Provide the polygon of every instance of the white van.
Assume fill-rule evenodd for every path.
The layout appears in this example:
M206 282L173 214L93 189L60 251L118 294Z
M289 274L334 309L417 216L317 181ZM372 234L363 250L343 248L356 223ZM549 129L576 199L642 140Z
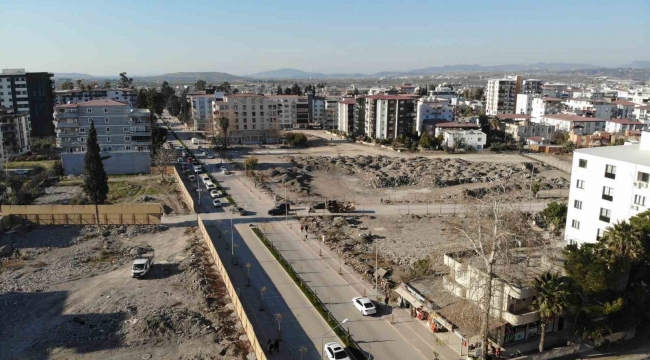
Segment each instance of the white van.
M192 144L199 144L199 141L201 141L197 138L192 138L191 140Z

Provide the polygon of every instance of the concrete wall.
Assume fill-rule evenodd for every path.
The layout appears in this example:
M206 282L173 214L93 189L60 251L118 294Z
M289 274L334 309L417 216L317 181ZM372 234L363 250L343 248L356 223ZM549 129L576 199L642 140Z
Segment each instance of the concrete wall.
M42 225L92 225L96 224L95 205L2 205L2 215L12 217L11 223L23 223L27 222ZM162 209L160 204L126 204L122 205L98 205L100 224L107 225L112 225L133 224L137 225L160 224L160 220Z
M105 170L108 175L129 174L149 174L151 166L150 151L134 151L132 152L114 152L102 153L102 155L111 157L103 161ZM74 174L77 175L84 173L84 161L85 153L63 153L61 156L64 169L64 175Z
M180 190L183 197L185 201L192 210L194 212L196 212L196 204L193 197L192 196L189 192L178 170L178 166L174 166L173 169L174 175L178 184Z

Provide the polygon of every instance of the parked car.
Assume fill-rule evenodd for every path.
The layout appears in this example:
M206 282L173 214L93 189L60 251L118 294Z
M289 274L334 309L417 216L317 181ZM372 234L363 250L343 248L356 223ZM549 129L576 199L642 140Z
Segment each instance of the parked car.
M222 207L222 205L219 199L213 199L212 203L214 207Z
M227 171L227 167L223 165L219 168L223 173L223 171Z
M236 210L241 216L246 216L248 214L246 210L245 209L241 207L237 207Z
M207 153L207 158L210 159L214 159L214 155L211 153Z
M190 174L188 178L188 180L192 181L192 182L196 181L196 176L191 174Z
M356 308L360 311L362 315L371 315L376 313L376 308L374 304L369 299L362 297L356 297L352 299L352 302Z
M182 157L179 157L177 160L177 161L179 164L183 164L183 162L184 162Z
M214 189L210 191L210 196L213 198L221 197L221 195L222 195L220 191L216 189Z
M344 349L339 343L335 342L331 342L324 345L323 351L326 353L329 360L350 360L350 358Z
M268 215L283 215L287 214L290 210L290 204L286 203L282 203L277 205L273 208L268 211Z
M186 159L187 163L192 163L194 161L193 157L187 157Z
M205 185L206 185L206 189L209 190L216 189L216 185L214 183L210 182L206 182Z

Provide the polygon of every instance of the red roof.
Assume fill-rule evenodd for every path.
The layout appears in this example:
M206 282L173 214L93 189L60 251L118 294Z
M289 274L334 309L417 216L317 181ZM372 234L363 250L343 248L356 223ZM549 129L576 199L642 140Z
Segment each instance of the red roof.
M636 109L645 110L650 110L650 105L645 105L641 106L637 106Z
M55 106L55 108L75 108L79 106L79 105L84 106L127 106L127 104L122 102L117 101L110 99L97 99L99 100L94 100L77 103L71 104L66 104Z
M467 123L447 122L443 122L435 124L436 127L453 128L479 128L479 125L471 123Z
M530 115L520 114L514 114L510 113L512 114L497 114L496 116L497 118L502 120L505 119L530 119L531 117Z
M338 102L341 104L356 104L356 100L354 99L345 99Z
M225 95L226 98L241 97L262 97L263 95L256 94L252 93L236 93L238 94L233 94Z
M625 125L645 125L641 122L632 120L624 119L611 119L606 121Z
M542 117L546 118L564 121L575 122L604 122L609 120L592 117L587 117L569 114L554 114L552 115L545 115Z
M367 99L376 100L411 100L416 99L420 96L412 95L389 95L380 94L376 95L371 95L366 97Z
M632 102L627 100L617 100L612 102L614 104L624 106L633 106L636 104Z
M553 97L545 97L544 96L543 101L552 102L561 102L565 100L563 99Z
M531 137L527 137L527 140L530 140L536 142L541 142L543 141L542 137L537 136L533 136Z

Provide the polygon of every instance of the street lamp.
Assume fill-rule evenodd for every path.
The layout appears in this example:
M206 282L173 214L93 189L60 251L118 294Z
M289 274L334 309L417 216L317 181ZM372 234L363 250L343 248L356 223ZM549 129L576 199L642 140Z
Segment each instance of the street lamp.
M321 337L321 360L323 359L324 346L323 342L324 338L324 336L328 334L344 324L348 321L348 318L346 318L338 325L330 330Z
M250 270L252 266L252 265L249 261L246 265L247 271L247 287L250 287Z

